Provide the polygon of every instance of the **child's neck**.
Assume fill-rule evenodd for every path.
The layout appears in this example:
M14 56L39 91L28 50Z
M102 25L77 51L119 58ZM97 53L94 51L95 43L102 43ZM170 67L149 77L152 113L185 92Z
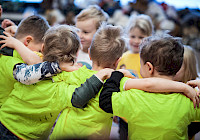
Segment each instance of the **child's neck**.
M105 68L94 64L92 66L92 70L97 71L101 71L99 70L103 69Z
M173 76L159 75L161 74L155 73L157 74L153 73L155 74L151 77L165 78L163 79L173 80Z
M111 67L100 66L93 61L92 68L92 70L97 71L99 71L105 68L117 69L115 68L117 67L112 66L114 67L109 66Z

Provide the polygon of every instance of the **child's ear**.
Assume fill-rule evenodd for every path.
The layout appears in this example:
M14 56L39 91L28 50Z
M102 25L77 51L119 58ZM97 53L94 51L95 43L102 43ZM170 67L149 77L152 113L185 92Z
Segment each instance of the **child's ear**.
M29 44L33 39L33 37L31 36L26 36L25 40L24 41L24 45L26 46L30 45Z
M153 75L154 70L154 66L149 62L146 62L148 69L149 74L152 75Z
M118 58L114 64L115 70L117 67L119 62L120 62L122 57Z
M44 47L44 43L42 43L41 52L43 55Z

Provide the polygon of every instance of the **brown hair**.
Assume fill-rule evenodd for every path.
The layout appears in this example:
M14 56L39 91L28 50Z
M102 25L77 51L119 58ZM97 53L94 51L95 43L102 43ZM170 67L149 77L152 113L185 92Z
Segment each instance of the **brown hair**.
M121 57L124 51L125 47L125 40L123 37L123 31L121 27L117 26L107 25L103 24L96 32L91 44L90 50L90 54L92 61L96 61L99 66L108 67L110 67L117 59Z
M57 25L59 26L52 27L47 31L44 37L44 48L43 52L44 56L43 60L45 61L56 62L54 61L61 62L70 62L74 63L76 58L77 53L80 46L80 39L76 33L76 28L71 26L65 25Z
M108 14L103 11L99 6L95 5L90 5L89 7L81 11L76 17L76 22L79 21L84 21L90 19L95 19L96 21L96 29L98 29L100 27L101 23L105 22L107 21L109 17Z
M31 16L30 16L22 20L18 26L15 36L18 39L25 37L23 36L31 35L37 43L42 43L43 41L42 39L45 33L49 28L50 27L48 23L45 19L38 15L33 15Z
M159 72L160 75L173 76L178 72L181 67L183 61L183 57L184 49L183 44L181 43L179 38L176 38L171 36L167 34L163 34L162 36L151 36L144 39L140 45L140 56L144 63L149 62L154 66L157 72Z
M198 77L196 63L196 59L194 51L190 46L184 46L184 57L183 64L184 72L184 76L181 82L182 82L186 83L187 81L194 80Z

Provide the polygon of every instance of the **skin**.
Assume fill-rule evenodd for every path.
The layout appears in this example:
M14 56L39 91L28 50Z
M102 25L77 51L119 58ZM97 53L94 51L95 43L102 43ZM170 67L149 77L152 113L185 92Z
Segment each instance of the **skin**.
M143 37L144 38L148 36L146 35L137 27L136 27L132 29L131 29L129 33L129 36L130 40L129 41L130 47L133 53L139 53L139 45L142 41Z
M82 50L86 53L88 53L88 48L90 47L92 40L92 39L94 35L97 30L96 27L96 23L95 19L86 19L88 20L81 21L77 21L76 23L76 27L80 29L79 33L78 31L79 38L80 36L82 46Z

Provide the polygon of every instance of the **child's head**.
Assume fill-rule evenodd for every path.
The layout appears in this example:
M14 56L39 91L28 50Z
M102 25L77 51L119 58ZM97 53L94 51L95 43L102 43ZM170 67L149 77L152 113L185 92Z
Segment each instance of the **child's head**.
M85 52L88 52L88 48L90 47L93 36L98 28L99 28L102 23L102 22L106 22L108 20L108 16L100 7L96 5L92 5L85 9L80 12L76 17L76 27L80 29L79 33L78 34L81 40L82 48L83 46L82 50Z
M123 30L122 28L118 26L106 25L102 25L102 27L100 27L96 33L92 41L90 49L90 55L91 59L93 62L93 64L95 64L98 66L105 68L113 68L115 69L119 60L119 59L122 55L124 51L126 43L125 44L125 40L123 36Z
M151 36L153 32L153 25L152 21L150 17L146 15L137 15L139 16L134 15L132 17L131 15L126 31L127 29L127 33L129 36L130 41L129 39L130 50L134 53L139 53L139 44L143 41L141 40L145 37Z
M41 51L41 49L43 41L42 39L45 33L49 28L49 24L48 23L45 19L38 15L33 15L26 18L27 19L22 20L18 26L15 36L18 40L22 41L25 45L26 46L33 51Z
M171 76L172 79L174 77L181 67L183 61L183 57L184 49L183 44L181 43L179 38L176 38L171 36L167 34L162 35L164 36L151 36L144 39L140 45L141 70L140 68L140 70L142 77L152 77L157 75L160 76Z
M79 37L76 33L76 29L74 27L66 25L58 25L60 26L51 27L46 33L43 39L44 39L44 43L43 54L44 56L43 61L48 61L53 62L58 61L56 62L74 63L76 59L77 53L80 46L80 41Z
M189 46L184 46L184 58L183 63L181 68L176 74L174 78L174 80L186 83L187 81L194 80L198 77L197 73L196 60L195 54L193 49Z

